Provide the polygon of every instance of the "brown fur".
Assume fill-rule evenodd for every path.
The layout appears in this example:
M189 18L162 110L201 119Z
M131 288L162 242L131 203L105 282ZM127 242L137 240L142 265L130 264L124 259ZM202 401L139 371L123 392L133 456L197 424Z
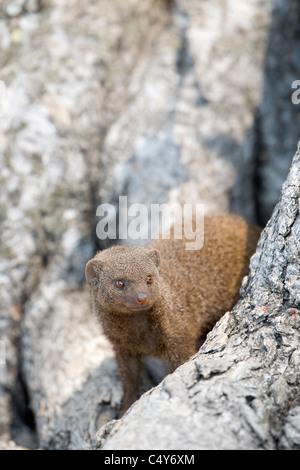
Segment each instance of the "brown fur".
M116 246L98 253L86 266L86 278L91 288L93 308L101 322L105 333L113 345L124 390L122 413L138 398L138 383L142 355L159 355L166 359L172 371L196 353L197 341L204 338L207 333L225 312L231 309L238 299L239 289L243 276L247 273L250 257L255 250L260 230L249 226L241 217L225 214L206 218L204 226L204 247L199 251L185 250L185 240L157 240L151 243L148 248ZM121 289L115 286L115 280L123 280L126 286ZM147 284L146 278L152 275L152 284Z

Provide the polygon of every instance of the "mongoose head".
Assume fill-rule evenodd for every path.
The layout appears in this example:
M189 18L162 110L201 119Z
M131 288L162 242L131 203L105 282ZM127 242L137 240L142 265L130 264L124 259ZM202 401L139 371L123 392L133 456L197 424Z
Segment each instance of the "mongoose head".
M87 263L85 271L88 284L93 289L96 302L103 313L136 313L149 310L153 307L159 297L159 276L158 269L160 262L160 254L158 250L139 247L125 247L117 246L99 252L96 256Z

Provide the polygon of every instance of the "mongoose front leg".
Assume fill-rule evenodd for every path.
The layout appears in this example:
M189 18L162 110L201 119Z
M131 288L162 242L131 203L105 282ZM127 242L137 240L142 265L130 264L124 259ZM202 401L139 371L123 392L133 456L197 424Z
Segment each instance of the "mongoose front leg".
M123 397L121 409L119 415L120 418L127 410L138 398L139 380L141 368L141 359L139 355L132 354L132 353L126 350L120 349L115 349L118 369L124 392Z
M170 368L170 372L172 372L178 367L184 363L192 356L196 353L196 341L192 338L189 342L185 337L176 341L172 340L167 346L166 354L166 358Z

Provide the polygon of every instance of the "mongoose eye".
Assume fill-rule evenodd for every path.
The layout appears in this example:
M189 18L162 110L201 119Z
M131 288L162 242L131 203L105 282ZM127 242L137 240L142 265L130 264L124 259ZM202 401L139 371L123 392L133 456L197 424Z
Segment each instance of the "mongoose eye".
M120 280L116 280L118 281L115 281L115 286L120 289L124 288L125 284L124 281Z
M151 275L148 275L146 279L147 284L152 284L153 280Z

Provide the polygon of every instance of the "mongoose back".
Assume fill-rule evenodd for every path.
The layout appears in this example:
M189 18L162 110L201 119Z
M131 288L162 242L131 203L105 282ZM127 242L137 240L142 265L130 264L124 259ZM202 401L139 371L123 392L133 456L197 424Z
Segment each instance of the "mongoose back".
M258 228L250 226L241 217L231 214L223 214L204 218L204 247L200 250L186 250L185 239L161 239L153 241L147 248L137 247L116 246L99 252L86 266L86 279L91 289L93 309L102 324L104 332L113 345L124 392L121 414L138 398L138 387L142 355L162 356L166 359L172 371L197 352L197 341L202 339L226 311L230 310L238 299L241 280L247 274L250 257L254 253L260 232Z

